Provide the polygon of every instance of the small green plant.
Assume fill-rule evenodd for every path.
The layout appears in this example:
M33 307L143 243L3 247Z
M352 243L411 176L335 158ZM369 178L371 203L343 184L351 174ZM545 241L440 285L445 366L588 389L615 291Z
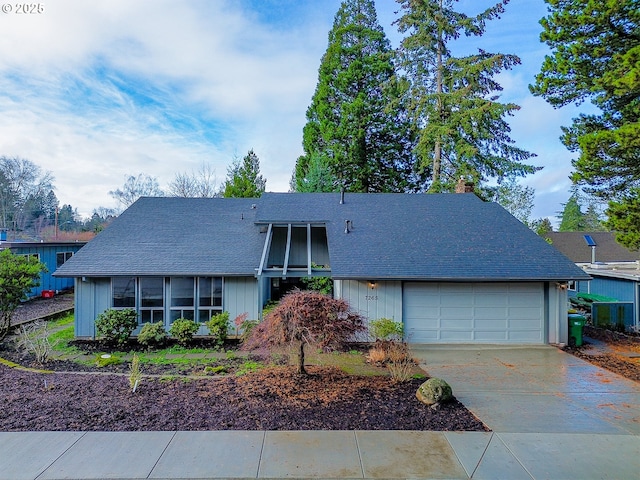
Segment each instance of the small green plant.
M183 318L179 318L173 322L170 328L170 332L171 336L177 340L180 345L185 346L191 341L198 330L200 326L195 321Z
M139 343L149 348L162 346L167 341L167 334L162 321L155 323L145 323L138 335L137 339Z
M239 368L236 373L237 376L241 376L258 370L264 367L262 363L250 360L246 360Z
M316 291L327 295L333 293L333 279L328 276L316 276L312 277L305 277L300 280L306 285L308 290ZM312 263L312 269L318 269L320 268L327 269L331 268L329 266L325 266L321 267L314 263Z
M52 349L52 346L49 340L48 328L46 322L34 322L30 324L24 324L20 326L19 334L17 342L19 348L21 348L28 353L34 354L37 362L42 365L47 361Z
M403 335L403 326L402 322L397 322L388 318L381 318L376 320L371 321L369 326L370 334L374 340L401 340Z
M210 334L213 338L214 343L219 346L222 345L227 338L228 333L229 317L229 312L224 312L213 315L210 320L205 323L209 330Z
M270 300L264 305L262 312L262 318L265 318L279 303L278 301Z
M133 394L136 390L142 377L142 372L140 363L140 359L138 355L134 354L131 361L129 379L129 383Z
M99 336L104 338L108 342L116 344L120 346L125 344L133 331L137 326L137 314L135 310L131 309L117 310L113 309L109 309L98 315L95 324L96 330Z
M97 354L95 361L95 365L100 368L103 368L110 365L118 365L122 363L122 359L117 356L109 354Z

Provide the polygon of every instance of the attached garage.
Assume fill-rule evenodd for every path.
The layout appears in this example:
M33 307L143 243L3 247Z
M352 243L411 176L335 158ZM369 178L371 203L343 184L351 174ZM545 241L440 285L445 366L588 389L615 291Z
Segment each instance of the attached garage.
M546 343L544 287L543 282L527 283L454 283L406 282L403 288L403 317L405 324L406 339L412 343L514 343L539 344Z

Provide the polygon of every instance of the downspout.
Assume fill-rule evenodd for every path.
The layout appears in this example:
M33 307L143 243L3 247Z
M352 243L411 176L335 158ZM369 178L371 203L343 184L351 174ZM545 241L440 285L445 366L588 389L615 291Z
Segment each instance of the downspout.
M636 286L634 294L633 309L635 310L634 314L636 325L635 324L636 330L636 332L640 332L640 308L638 308L638 302L640 302L640 283L636 281Z
M561 303L560 294L561 290L558 288L556 288L556 308L557 312L556 317L556 344L564 343L560 340L561 321Z

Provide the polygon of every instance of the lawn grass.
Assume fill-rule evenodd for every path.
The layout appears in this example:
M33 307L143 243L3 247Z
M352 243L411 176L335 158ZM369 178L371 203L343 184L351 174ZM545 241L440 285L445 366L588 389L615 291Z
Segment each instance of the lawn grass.
M79 354L83 353L76 347L69 344L74 338L74 319L73 312L57 320L48 323L48 330L53 332L48 337L53 350L60 353L68 355Z

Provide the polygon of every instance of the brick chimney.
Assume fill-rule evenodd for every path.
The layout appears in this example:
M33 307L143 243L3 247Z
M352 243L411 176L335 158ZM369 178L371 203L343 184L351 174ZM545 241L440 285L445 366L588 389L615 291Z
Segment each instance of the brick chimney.
M474 191L474 183L471 181L467 181L464 177L460 177L460 178L457 183L455 189L455 193L473 193Z

